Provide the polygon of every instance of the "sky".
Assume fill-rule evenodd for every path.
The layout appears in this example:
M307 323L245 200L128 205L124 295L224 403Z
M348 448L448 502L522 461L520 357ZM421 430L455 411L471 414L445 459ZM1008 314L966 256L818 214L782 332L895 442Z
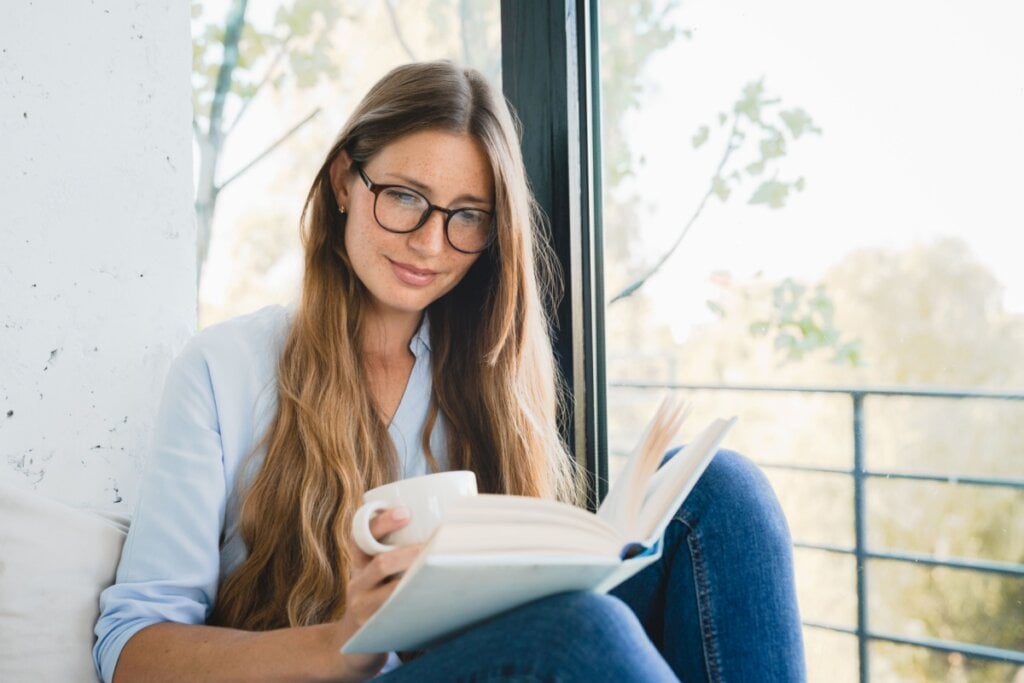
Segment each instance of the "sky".
M644 162L638 176L649 204L639 213L649 255L660 254L705 188L721 149L710 143L703 158L689 147L691 134L737 100L744 83L763 77L768 92L781 98L785 106L805 108L823 132L797 141L779 167L779 178L805 177L807 186L781 210L745 206L738 196L725 205L712 200L667 267L649 285L657 316L672 322L678 335L708 316L705 300L714 294L706 273L722 269L741 279L760 272L767 277L798 276L812 281L852 249L868 246L899 248L943 236L959 236L1005 286L1004 303L1011 310L1024 313L1024 202L1024 45L1018 30L1024 23L1024 4L1013 2L890 2L826 3L795 0L753 3L730 0L696 0L684 3L673 15L675 24L692 31L690 40L680 39L651 62L649 94L628 125L631 145Z

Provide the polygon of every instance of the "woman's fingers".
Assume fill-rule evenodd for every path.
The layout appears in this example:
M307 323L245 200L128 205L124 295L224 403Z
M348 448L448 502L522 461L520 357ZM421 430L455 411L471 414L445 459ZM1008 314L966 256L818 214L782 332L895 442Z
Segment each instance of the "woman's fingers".
M346 610L339 624L343 643L368 620L390 596L398 584L397 580L412 564L423 548L420 544L410 544L373 556L365 555L353 542L354 560L348 584ZM404 527L409 521L408 511L402 508L384 510L370 522L371 533L379 539L397 529ZM368 666L377 665L376 661L363 662Z
M372 590L381 585L391 582L405 571L413 562L421 550L422 546L418 544L411 544L369 558L368 562L353 575L350 588L360 591Z
M357 629L386 601L398 584L397 578L414 562L422 547L417 544L406 546L375 556L363 567L355 572L348 586L348 601L344 619L353 631Z
M377 540L381 540L387 535L406 526L410 522L411 516L409 509L403 506L399 506L381 511L370 520L370 532Z
M378 541L382 541L389 534L408 525L411 518L408 508L400 506L393 508L385 509L370 519L369 526L370 532ZM354 569L359 570L371 561L374 556L366 553L350 538L350 544L353 554Z

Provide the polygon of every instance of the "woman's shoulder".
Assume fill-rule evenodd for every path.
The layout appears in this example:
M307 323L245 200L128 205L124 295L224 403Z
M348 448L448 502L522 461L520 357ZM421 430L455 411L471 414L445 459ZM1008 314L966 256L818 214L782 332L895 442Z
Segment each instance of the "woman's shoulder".
M271 305L249 313L207 326L192 337L183 350L180 356L185 362L202 360L204 364L212 370L216 367L226 367L249 368L252 372L264 367L270 368L274 367L286 340L292 318L292 309L281 305Z
M208 346L224 345L257 344L286 335L292 316L291 309L282 305L269 305L255 311L209 325L197 333L192 340L197 344Z

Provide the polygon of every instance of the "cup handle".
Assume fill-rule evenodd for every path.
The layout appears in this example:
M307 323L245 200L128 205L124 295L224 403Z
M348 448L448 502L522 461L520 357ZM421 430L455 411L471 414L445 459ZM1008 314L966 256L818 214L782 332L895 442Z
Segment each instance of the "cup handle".
M352 535L357 546L368 555L374 555L393 550L397 546L380 543L370 531L370 521L375 514L390 507L387 503L380 501L370 501L363 504L354 514L352 522Z

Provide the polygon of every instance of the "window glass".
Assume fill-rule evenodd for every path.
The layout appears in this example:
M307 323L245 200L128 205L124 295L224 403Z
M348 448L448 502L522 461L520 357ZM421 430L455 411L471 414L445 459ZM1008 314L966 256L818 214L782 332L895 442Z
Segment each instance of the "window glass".
M608 397L607 420L611 472L630 449L664 392L641 387L643 383L711 386L687 391L696 404L691 429L717 414L741 418L727 444L763 464L786 509L795 539L799 592L804 620L837 628L805 628L811 680L859 681L855 628L858 598L854 556L809 546L855 546L854 452L861 453L865 470L883 475L864 479L864 547L875 553L1012 565L1024 561L1024 463L1019 446L1024 432L1024 280L1018 234L1023 229L1024 47L1018 36L1024 13L1019 4L950 2L856 3L624 0L601 0L600 39ZM869 628L899 637L956 641L1014 650L1024 641L1021 575L873 558L867 562L865 593ZM869 646L870 671L880 680L1010 680L1016 667L963 654L874 641ZM861 420L863 440L854 440L855 416ZM914 395L871 393L881 387Z
M224 141L214 155L208 133L216 80L225 55L224 43L235 3L213 0L193 3L194 93L197 135L196 140L197 211L200 235L200 267L199 317L200 327L272 303L286 303L296 298L303 265L297 225L305 195L336 134L361 97L388 69L414 60L447 59L471 66L500 82L500 4L495 0L471 2L464 0L391 0L351 2L304 0L248 4L238 42L239 57L225 101L221 127ZM209 233L208 251L203 253L203 235ZM215 205L211 220L207 214L211 202Z

